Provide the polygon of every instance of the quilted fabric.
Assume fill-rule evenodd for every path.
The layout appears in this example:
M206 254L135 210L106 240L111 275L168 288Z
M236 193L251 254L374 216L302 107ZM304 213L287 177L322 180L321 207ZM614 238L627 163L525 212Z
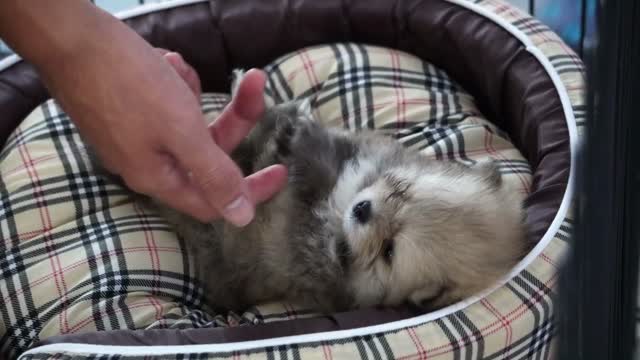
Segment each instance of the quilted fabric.
M268 321L278 321L313 314L288 304L262 304L244 314L208 314L200 308L200 288L191 275L191 264L177 238L161 218L132 201L128 192L94 175L72 123L52 100L34 111L15 132L0 154L0 235L4 257L0 261L0 294L6 306L0 307L0 351L17 355L37 340L55 335L95 330L248 325ZM344 44L304 49L276 60L267 67L269 95L275 101L311 95L317 119L328 124L355 130L364 127L374 128L429 156L471 163L489 157L499 160L502 177L526 194L532 181L528 164L503 133L481 116L471 96L439 69L410 55L388 49L352 44ZM279 357L322 358L458 358L529 357L534 354L547 357L554 328L551 298L557 277L557 265L566 248L572 219L567 218L552 242L521 274L487 297L465 309L436 320L396 330L357 337L225 353L167 355L166 358L217 358L240 357L262 359ZM499 14L526 33L553 63L567 90L580 126L584 113L582 68L579 59L545 26L496 0L479 1L482 6ZM204 94L203 111L219 111L229 99L222 94ZM44 359L78 355L72 352L43 352L22 357L28 359ZM119 355L115 358L136 359L140 356ZM103 358L100 354L83 354L89 358Z

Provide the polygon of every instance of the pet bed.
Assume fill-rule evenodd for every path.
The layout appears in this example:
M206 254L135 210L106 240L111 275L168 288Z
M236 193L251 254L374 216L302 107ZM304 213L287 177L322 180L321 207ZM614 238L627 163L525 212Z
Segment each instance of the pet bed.
M476 296L430 314L415 314L407 309L366 309L320 317L292 304L259 304L242 314L213 314L200 307L200 291L182 246L163 219L132 201L128 192L95 175L83 155L83 147L69 119L47 95L31 67L15 58L0 63L0 144L0 234L2 239L0 291L4 304L0 312L0 352L5 355L25 359L110 357L129 359L158 356L165 358L408 358L548 358L555 329L552 299L558 268L568 245L571 217L573 159L584 114L582 65L578 57L549 29L512 7L499 1L434 0L398 2L376 1L210 1L176 1L121 15L154 45L178 51L198 70L204 84L203 111L216 113L226 103L231 68L265 67L269 75L269 97L276 102L294 97L313 96L318 120L355 130L369 126L435 158L471 162L490 157L499 161L502 177L522 190L532 250L500 283Z

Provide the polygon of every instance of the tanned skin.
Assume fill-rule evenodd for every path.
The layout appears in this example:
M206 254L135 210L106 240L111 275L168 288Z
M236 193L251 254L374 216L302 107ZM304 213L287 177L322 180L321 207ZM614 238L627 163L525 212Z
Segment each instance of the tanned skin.
M199 80L193 69L186 68L177 53L164 54L154 48L121 21L87 1L69 0L2 0L0 4L0 36L16 53L35 66L51 94L69 115L85 140L94 147L98 155L110 170L120 175L134 191L148 195L182 212L204 221L223 218L236 226L245 226L253 220L256 206L281 190L286 180L286 168L278 164L245 177L228 155L253 127L264 110L263 93L265 74L254 69L244 81L237 97L211 126L206 126L199 103Z

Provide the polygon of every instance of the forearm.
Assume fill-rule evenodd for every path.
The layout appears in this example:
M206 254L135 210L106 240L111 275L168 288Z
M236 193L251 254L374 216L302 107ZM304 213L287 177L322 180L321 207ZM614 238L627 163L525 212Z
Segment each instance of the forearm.
M1 0L0 5L0 37L19 54L42 71L57 69L72 60L83 57L87 60L93 56L115 55L112 53L124 45L147 45L143 40L119 20L85 0Z

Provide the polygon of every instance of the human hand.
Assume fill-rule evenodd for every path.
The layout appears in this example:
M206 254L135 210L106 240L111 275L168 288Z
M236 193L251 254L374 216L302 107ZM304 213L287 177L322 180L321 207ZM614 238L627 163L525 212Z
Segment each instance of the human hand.
M238 120L238 112L234 108L241 108L252 105L250 104L243 105L242 102L251 102L250 97L244 97L244 90L240 90L237 97L209 127L209 131L219 145L228 153L233 150L240 141L226 141L228 135L236 133L235 137L239 139L244 138L255 124L256 117L241 126L234 118ZM199 101L201 94L201 85L199 77L197 73L182 57L179 53L174 52L161 48L156 48L155 51L163 57L186 83ZM260 202L269 199L273 194L269 194L260 189L261 187L272 188L277 188L276 192L282 189L286 180L286 169L279 165L264 173L260 172L248 178L251 183L258 189L256 198ZM262 78L259 93L260 99L256 99L256 103L263 103L262 93L264 85L264 81ZM277 186L269 184L276 180ZM273 179L269 180L270 175Z
M279 164L245 177L228 155L249 132L264 109L263 96L264 74L256 70L248 72L236 96L214 123L207 129L199 105L200 83L194 70L175 53L168 53L161 57L155 49L151 52L141 51L137 56L121 53L126 61L84 61L76 64L72 73L64 72L50 79L51 88L71 117L85 139L91 144L102 161L109 170L121 176L128 186L135 191L146 194L205 222L221 217L238 226L244 226L252 220L256 204L268 199L280 190L286 182L286 169Z
M135 191L146 194L202 221L207 221L221 217L238 226L247 225L253 218L256 204L266 200L283 188L286 181L286 169L279 164L245 177L227 154L247 135L264 109L263 95L264 74L255 70L247 73L237 95L212 126L207 129L199 102L199 81L193 69L181 67L174 55L162 56L136 33L119 20L89 2L69 0L46 2L31 0L0 1L0 34L18 54L36 66L44 83L68 114L85 140L90 144L107 169L121 176L128 186Z

